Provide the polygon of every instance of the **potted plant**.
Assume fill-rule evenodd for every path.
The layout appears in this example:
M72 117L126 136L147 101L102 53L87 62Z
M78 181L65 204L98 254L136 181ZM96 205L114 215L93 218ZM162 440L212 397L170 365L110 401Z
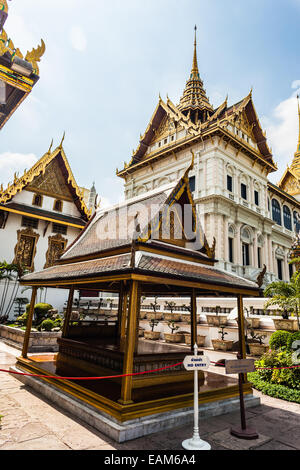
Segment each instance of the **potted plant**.
M174 310L176 306L176 303L172 301L165 301L165 305L170 311L170 313L164 313L164 320L167 321L172 321L179 322L181 319L181 315L177 313L174 313Z
M249 328L254 328L259 329L260 325L260 318L254 317L253 314L253 308L251 305L250 310L250 317L249 315L249 311L245 306L244 311L246 314L245 316L246 322Z
M250 353L253 356L261 356L266 353L269 348L269 345L263 344L263 340L267 337L265 336L267 335L255 334L253 328L250 332L251 337L253 342L248 342Z
M151 319L149 322L149 323L151 330L149 331L144 331L144 337L145 339L156 340L160 339L160 332L156 331L154 331L154 329L159 323L159 321L155 319Z
M190 313L185 314L181 314L181 321L186 323L191 324L191 314L192 308L191 304L189 305L183 304L183 308L189 312ZM197 323L200 323L200 316L198 317L197 315Z
M156 296L153 303L150 303L152 310L153 308L153 313L147 313L147 315L146 315L148 320L156 319L157 320L162 320L163 316L162 313L158 312L157 311L159 307L157 300L158 297Z
M142 296L141 299L140 317L140 319L145 319L147 315L147 312L144 310L142 310L144 301L146 300L146 296Z
M183 335L179 333L175 333L179 328L179 326L174 324L176 323L174 321L170 321L168 324L168 326L171 330L171 334L165 333L164 336L164 340L165 338L166 342L173 343L180 343L182 340Z
M212 339L212 343L214 350L217 350L228 351L232 349L234 341L230 340L225 340L225 335L229 334L228 333L224 331L226 327L225 325L220 325L220 330L218 331L219 335L220 333L221 339Z
M201 347L203 347L205 346L205 342L206 336L201 335L197 335L197 345ZM191 333L188 333L184 334L185 343L189 345L191 344Z
M266 308L271 305L279 307L281 313L282 319L273 319L275 329L277 330L296 331L300 329L300 321L299 317L300 305L300 272L296 272L288 283L281 281L271 283L264 291L264 296L270 298L265 304ZM296 318L290 318L289 314L296 314Z
M208 325L213 326L217 326L226 325L227 323L227 315L221 315L221 308L220 306L216 306L215 312L217 313L214 315L212 315L206 314L207 321Z

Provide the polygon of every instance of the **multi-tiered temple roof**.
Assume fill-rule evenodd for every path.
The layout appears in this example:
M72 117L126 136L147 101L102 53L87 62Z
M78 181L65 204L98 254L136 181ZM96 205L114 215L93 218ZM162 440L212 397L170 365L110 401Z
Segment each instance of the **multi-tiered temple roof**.
M39 68L38 64L45 51L45 43L41 39L41 45L27 52L25 57L20 49L14 43L4 28L8 13L7 0L0 0L0 129L2 128L21 103L29 95L39 78Z
M266 174L277 170L277 166L273 160L272 152L268 145L266 135L261 126L253 103L252 90L243 100L229 107L227 98L220 106L214 109L210 103L205 91L199 74L195 35L193 64L192 69L180 102L177 106L168 98L166 102L159 96L159 101L145 132L141 137L138 147L134 152L129 163L125 163L121 171L117 170L117 175L124 178L128 175L143 167L150 165L160 159L172 156L178 152L190 147L194 144L210 139L216 136L227 145L231 143L237 150L237 157L241 151L245 153L256 163L261 165Z

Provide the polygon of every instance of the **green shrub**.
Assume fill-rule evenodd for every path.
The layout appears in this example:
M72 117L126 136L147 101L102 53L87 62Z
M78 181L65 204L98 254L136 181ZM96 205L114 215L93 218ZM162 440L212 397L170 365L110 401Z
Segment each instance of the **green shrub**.
M273 333L270 338L269 344L271 349L273 350L277 350L281 348L287 348L287 344L291 334L290 332L281 330L278 330Z
M269 396L276 398L282 399L291 402L300 403L300 390L295 390L283 385L275 384L271 384L265 381L260 378L260 374L258 372L255 372L247 374L249 382L251 382L254 388Z
M49 319L44 319L46 320L43 320L40 326L41 331L51 331L55 326L53 320Z
M298 332L291 333L289 338L287 342L287 349L290 350L292 349L292 345L294 341L300 341L300 331L296 331Z
M26 326L27 324L28 317L28 313L27 310L24 314L16 318L15 323L19 326Z
M272 350L263 355L255 364L257 368L266 368L266 370L258 369L257 372L260 378L265 381L269 383L278 384L284 385L291 388L291 389L300 390L300 368L289 368L295 365L292 358L292 352L286 350L276 351Z

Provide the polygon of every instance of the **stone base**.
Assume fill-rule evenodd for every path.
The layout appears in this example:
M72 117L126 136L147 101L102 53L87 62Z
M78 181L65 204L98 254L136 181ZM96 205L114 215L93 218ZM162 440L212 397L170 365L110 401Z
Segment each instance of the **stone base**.
M77 398L73 397L35 377L16 375L15 378L32 388L57 406L70 413L75 417L88 424L109 437L119 443L131 440L165 430L172 429L188 424L193 426L194 416L194 408L186 408L127 421L122 423L106 413L101 411ZM218 416L239 410L239 397L200 404L199 409L199 414L200 420L214 416ZM250 394L245 395L245 408L260 406L260 399ZM21 370L14 366L9 369L16 372Z

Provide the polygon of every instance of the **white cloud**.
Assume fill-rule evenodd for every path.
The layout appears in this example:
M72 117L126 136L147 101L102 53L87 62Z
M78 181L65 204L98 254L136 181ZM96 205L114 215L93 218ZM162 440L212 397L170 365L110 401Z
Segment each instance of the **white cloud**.
M263 116L262 121L263 124L266 129L269 145L272 147L274 158L278 166L278 172L270 179L277 181L285 170L287 165L290 165L293 159L297 147L299 128L297 101L296 97L300 92L300 80L295 80L292 84L292 89L295 90L290 97L280 103L273 111L270 117Z
M81 52L85 51L85 50L87 46L87 40L85 34L83 30L80 26L72 26L69 37L71 44L74 49L79 51Z
M25 169L29 169L35 164L38 159L33 153L29 154L25 154L6 152L1 154L0 155L0 171L1 179L0 183L3 183L4 188L8 183L8 182L12 182L14 177L14 173L19 173L20 177L22 175Z

